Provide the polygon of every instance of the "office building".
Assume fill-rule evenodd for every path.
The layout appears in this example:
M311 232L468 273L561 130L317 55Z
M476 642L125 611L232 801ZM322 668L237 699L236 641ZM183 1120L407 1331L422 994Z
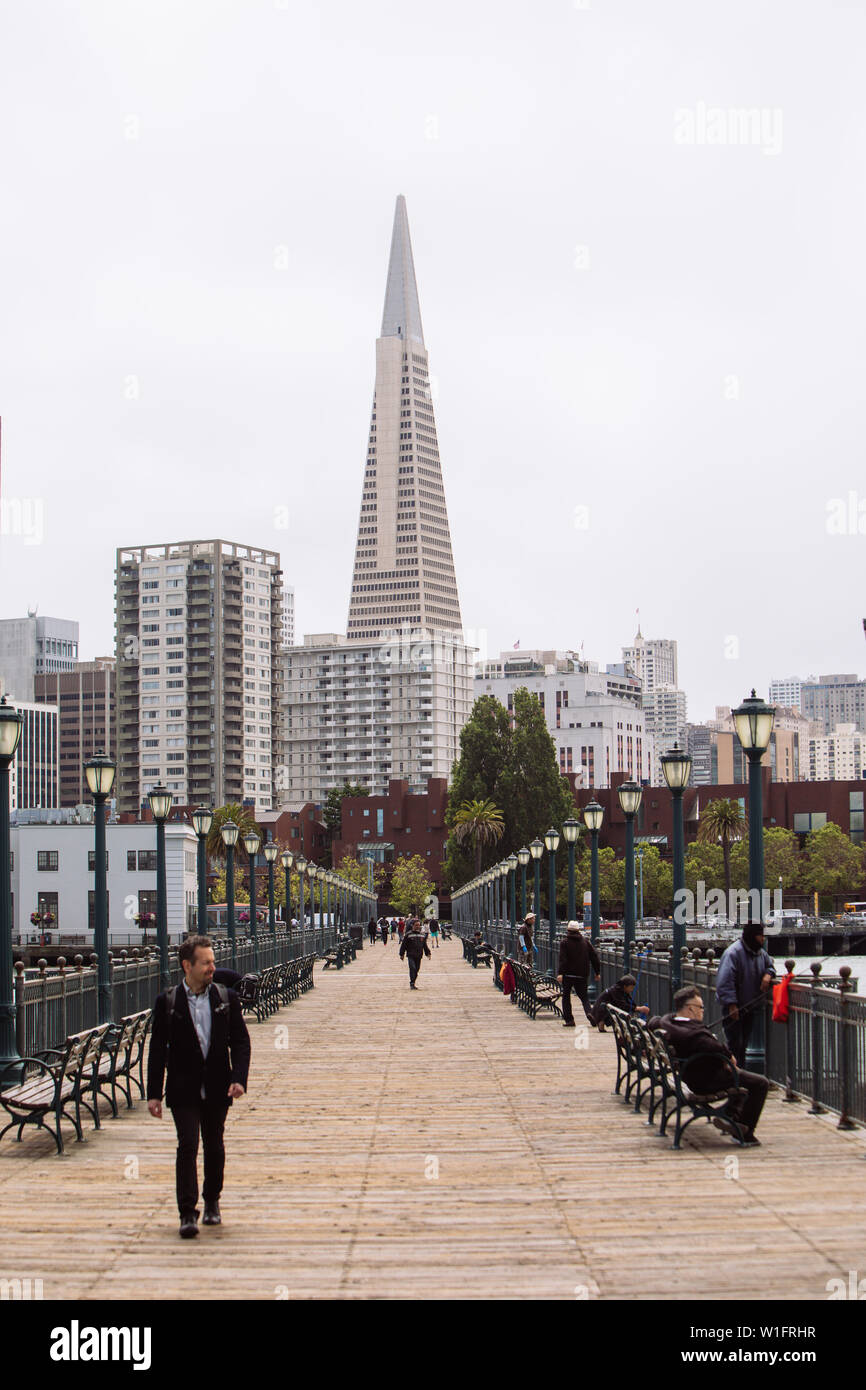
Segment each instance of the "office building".
M0 677L7 695L17 701L34 702L36 677L45 674L72 671L78 658L79 624L75 621L39 616L33 610L24 618L0 619Z
M59 711L59 798L56 804L62 807L74 807L87 801L90 795L83 766L97 751L113 752L113 730L115 707L115 661L113 657L102 657L90 662L75 662L73 670L35 676L35 698L37 703L54 705Z
M803 681L801 685L801 712L807 719L821 721L824 736L832 734L838 724L853 724L858 732L866 734L866 680L859 680L855 674L820 675L817 680Z

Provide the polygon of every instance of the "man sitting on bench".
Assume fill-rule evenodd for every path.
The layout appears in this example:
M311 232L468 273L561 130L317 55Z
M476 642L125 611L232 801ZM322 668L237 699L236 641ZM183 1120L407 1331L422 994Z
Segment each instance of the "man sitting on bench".
M696 986L684 986L674 996L674 1013L649 1019L647 1026L663 1033L678 1058L682 1061L697 1053L709 1053L736 1065L731 1052L703 1023L704 1006L702 996ZM747 1091L746 1099L736 1098L731 1102L730 1117L746 1130L742 1141L749 1146L759 1146L760 1142L754 1134L766 1097L769 1084L766 1077L736 1068L737 1085ZM712 1056L706 1056L699 1065L688 1069L686 1085L693 1094L711 1094L730 1088L730 1069L719 1065ZM717 1117L712 1121L718 1128L737 1137L737 1132L725 1118Z
M604 1032L605 1024L608 1020L607 1005L609 1004L627 1014L636 1013L646 1017L650 1011L647 1005L636 1005L633 997L637 981L633 975L627 974L619 979L616 984L605 990L598 998L593 1008L591 1018L600 1032Z

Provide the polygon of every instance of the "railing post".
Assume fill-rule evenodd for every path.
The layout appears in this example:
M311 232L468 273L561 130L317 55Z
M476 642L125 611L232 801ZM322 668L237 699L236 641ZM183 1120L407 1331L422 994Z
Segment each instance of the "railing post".
M64 956L58 956L57 960L57 964L60 974L61 1004L61 1036L64 1040L69 1034L67 1022L66 972L65 974L66 961Z
M850 984L851 966L843 965L838 969L841 978L840 993L839 1035L838 1047L841 1093L841 1114L836 1128L847 1130L855 1128L855 1123L848 1117L851 1106L851 1073L849 1053L849 1033L854 1031L848 1028L848 1018L847 997L852 988Z
M15 1026L16 1034L16 1046L19 1057L26 1056L26 1019L24 962L20 960L15 962L14 973Z
M824 1108L819 1102L819 1091L823 1062L823 1050L821 1036L821 1023L818 1013L818 992L821 961L812 963L810 968L813 975L811 1001L811 1046L812 1102L808 1114L824 1114Z
M785 1025L786 1029L786 1086L783 1101L787 1103L799 1101L799 1097L795 1093L793 1087L793 1078L795 1067L795 1029L791 1027L791 1004L790 985L794 979L795 959L786 959L785 966L788 973L789 987L788 997L789 1001L789 1016Z
M47 963L46 958L41 958L36 962L40 972L39 979L41 994L41 1006L39 1010L38 1026L38 1040L39 1044L38 1051L44 1051L48 1048L47 1033L47 998L48 978L46 973Z

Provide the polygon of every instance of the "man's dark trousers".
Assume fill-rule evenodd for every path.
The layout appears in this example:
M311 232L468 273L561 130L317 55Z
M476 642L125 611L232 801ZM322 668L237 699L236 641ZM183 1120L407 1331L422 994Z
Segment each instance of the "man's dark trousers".
M747 1048L752 1029L754 1018L754 1010L750 1009L744 1012L740 1009L738 1019L731 1019L727 1014L722 1021L727 1043L730 1050L740 1068L745 1066Z
M178 1142L176 1161L176 1186L178 1206L181 1217L196 1212L199 1194L197 1160L200 1132L204 1154L204 1171L203 1198L206 1205L218 1202L222 1190L225 1164L223 1133L228 1107L201 1099L198 1105L185 1105L172 1107L172 1114L176 1127Z
M734 1101L730 1108L731 1116L743 1124L748 1131L754 1131L761 1114L768 1090L769 1083L766 1077L737 1068L737 1085L749 1091L745 1101Z
M408 956L409 964L409 969L410 985L414 985L416 981L420 968L421 958L415 959L410 955Z
M568 975L562 975L562 1006L563 1018L566 1023L574 1023L574 1018L571 1003L571 992L572 988L580 1000L587 1018L592 1022L587 996L587 978Z

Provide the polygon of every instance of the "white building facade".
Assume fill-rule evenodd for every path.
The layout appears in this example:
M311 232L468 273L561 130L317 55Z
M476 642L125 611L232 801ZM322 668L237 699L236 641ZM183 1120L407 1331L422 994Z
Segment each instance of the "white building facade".
M866 738L853 723L838 724L832 734L813 737L808 740L808 780L812 781L860 779L864 774L864 751L866 747Z
M640 706L641 691L635 679L617 672L600 672L594 664L579 660L571 653L526 653L513 663L510 654L504 654L496 661L484 663L475 681L475 696L492 695L511 712L515 690L523 686L540 701L563 775L574 774L578 786L608 788L612 774L619 773L640 782L651 783L654 758L653 740L646 732L644 714ZM553 661L538 662L537 657L551 657ZM501 675L486 675L490 670L501 670Z
M32 824L11 825L13 912L13 930L25 943L42 931L30 925L30 914L43 908L51 911L55 919L47 931L53 942L68 942L88 951L93 950L94 824L75 822L71 812L54 812L55 820ZM156 911L156 826L152 823L122 824L109 821L106 830L109 943L126 946L143 940L143 932L133 919L138 912ZM180 941L194 925L197 900L196 837L190 825L170 822L166 826L166 876L169 937ZM148 927L148 940L154 940L155 926Z

